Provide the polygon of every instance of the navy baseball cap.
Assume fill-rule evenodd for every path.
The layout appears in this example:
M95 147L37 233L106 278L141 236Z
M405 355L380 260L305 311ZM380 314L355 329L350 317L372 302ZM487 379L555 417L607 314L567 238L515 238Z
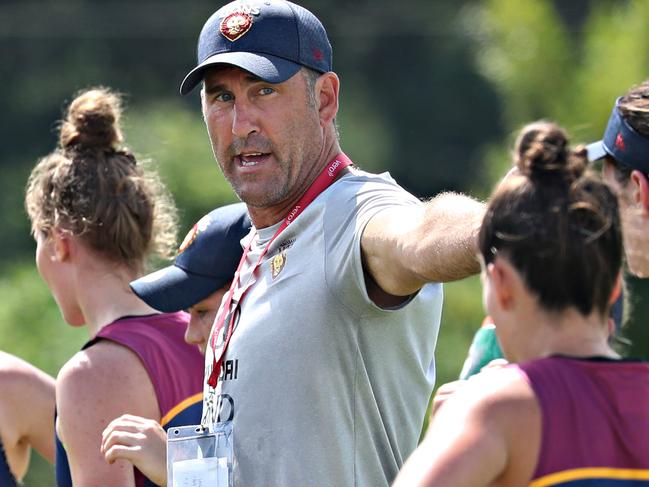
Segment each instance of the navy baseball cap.
M185 76L180 88L181 94L186 95L203 80L204 72L208 67L218 64L227 64L241 68L270 83L280 83L291 78L303 65L322 73L332 71L332 48L326 32L321 22L307 9L285 0L237 0L222 7L211 16L204 25L199 36L197 52L198 65Z
M173 312L187 309L206 298L232 280L243 252L240 240L247 235L252 225L244 203L225 206L214 210L199 220L188 233L180 247L174 264L131 282L130 286L137 296L153 308L165 312Z
M603 158L609 155L614 158L617 162L630 168L639 170L646 174L649 174L649 139L635 131L621 115L619 109L619 105L621 98L617 98L616 102L610 117L602 140L587 145L588 159L592 162Z

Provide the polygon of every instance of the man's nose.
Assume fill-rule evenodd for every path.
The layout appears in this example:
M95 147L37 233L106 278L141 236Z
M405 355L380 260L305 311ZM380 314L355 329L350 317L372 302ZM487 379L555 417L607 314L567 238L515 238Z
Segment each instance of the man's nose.
M250 135L259 132L258 119L257 111L253 105L246 100L237 100L234 104L233 110L232 133L237 137L244 139Z

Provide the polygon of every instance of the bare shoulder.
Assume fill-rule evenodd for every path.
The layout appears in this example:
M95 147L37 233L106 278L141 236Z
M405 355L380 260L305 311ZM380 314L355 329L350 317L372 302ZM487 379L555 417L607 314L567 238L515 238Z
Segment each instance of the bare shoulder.
M496 482L503 486L526 485L533 473L540 436L540 414L536 399L524 376L514 366L484 372L467 381L452 394L435 415L424 440L406 464L400 477L404 479L403 485L431 486L436 485L463 485L488 486Z
M110 403L128 403L134 406L140 403L138 399L152 395L155 397L152 384L147 372L139 357L129 348L107 340L103 340L93 346L74 355L61 369L57 377L56 388L59 414L63 414L68 404L77 404L96 407L110 407Z
M487 369L482 372L471 377L466 383L465 387L459 388L458 400L468 401L467 406L471 403L473 411L492 414L501 413L509 413L510 408L517 409L522 406L533 406L536 402L536 398L525 377L515 365L492 369ZM525 410L519 410L517 414L524 414Z
M526 377L517 366L511 366L503 368L489 369L476 376L475 386L471 385L467 392L475 405L473 413L478 421L488 425L489 431L500 431L507 453L506 463L498 478L498 484L502 486L510 486L527 485L533 476L541 446L542 416L540 405L536 396Z
M137 355L125 346L107 340L103 340L91 347L76 354L62 368L57 378L56 397L58 414L57 431L66 447L74 484L92 483L99 480L108 481L113 485L119 485L128 480L127 485L132 479L132 467L126 462L120 461L108 466L100 450L102 432L111 420L124 414L131 414L159 420L160 413L153 385L144 366Z
M430 432L457 427L451 425L464 424L473 424L481 430L497 430L499 435L506 441L508 433L515 432L520 425L532 420L538 412L538 403L534 394L523 374L515 367L506 367L501 369L487 370L474 376L454 392L434 417Z

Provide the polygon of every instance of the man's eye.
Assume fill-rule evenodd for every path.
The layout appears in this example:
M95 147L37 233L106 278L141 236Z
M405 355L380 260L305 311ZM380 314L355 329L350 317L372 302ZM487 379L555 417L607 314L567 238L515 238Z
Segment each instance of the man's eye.
M215 99L218 101L223 102L229 102L233 100L235 98L229 93L221 93L217 95L216 95Z
M272 88L270 87L263 87L265 88L261 88L259 92L262 95L268 95L273 93L276 91Z

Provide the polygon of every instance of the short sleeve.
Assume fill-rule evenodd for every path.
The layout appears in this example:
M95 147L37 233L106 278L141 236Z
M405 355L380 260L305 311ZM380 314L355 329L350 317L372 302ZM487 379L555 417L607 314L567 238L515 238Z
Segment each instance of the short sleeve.
M399 186L387 173L380 175L370 175L365 172L342 179L337 183L340 187L329 195L324 216L325 262L325 275L327 285L332 293L354 314L362 316L370 310L380 310L369 297L366 289L361 254L361 237L366 225L372 218L383 210L397 206L414 206L422 204L418 199Z

